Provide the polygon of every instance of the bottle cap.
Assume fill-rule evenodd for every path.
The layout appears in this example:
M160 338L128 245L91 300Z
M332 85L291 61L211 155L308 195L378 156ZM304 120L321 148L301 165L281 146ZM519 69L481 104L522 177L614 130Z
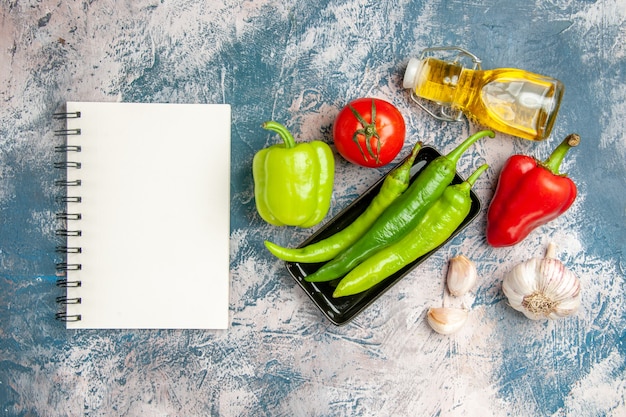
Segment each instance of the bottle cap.
M422 60L415 58L411 58L408 63L405 72L403 82L403 88L408 89L414 89L416 86L416 79L419 73L422 66Z

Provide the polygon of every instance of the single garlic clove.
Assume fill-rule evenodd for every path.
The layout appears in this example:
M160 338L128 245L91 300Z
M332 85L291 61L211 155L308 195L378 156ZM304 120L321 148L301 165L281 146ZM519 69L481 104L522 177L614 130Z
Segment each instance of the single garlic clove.
M477 280L477 271L474 262L461 254L450 259L446 282L449 291L451 295L459 297L465 294L473 288Z
M445 335L452 334L460 330L467 320L469 313L467 310L458 308L442 307L433 307L428 310L427 316L427 320L432 329L438 333Z

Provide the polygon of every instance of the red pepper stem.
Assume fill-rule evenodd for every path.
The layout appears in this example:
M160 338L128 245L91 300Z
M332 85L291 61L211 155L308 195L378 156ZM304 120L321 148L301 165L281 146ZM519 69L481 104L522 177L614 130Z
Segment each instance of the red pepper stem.
M561 143L552 153L542 164L542 165L556 175L560 175L559 170L561 163L569 149L576 146L580 143L580 137L577 133L572 133L565 138Z
M286 127L279 123L274 121L268 121L263 123L262 127L265 129L276 132L284 142L285 148L289 149L295 147L295 140L293 136Z
M488 136L492 138L495 137L495 132L488 130L484 130L476 133L470 136L453 150L448 154L446 156L447 159L455 163L459 160L461 155L473 144L478 140L483 137Z

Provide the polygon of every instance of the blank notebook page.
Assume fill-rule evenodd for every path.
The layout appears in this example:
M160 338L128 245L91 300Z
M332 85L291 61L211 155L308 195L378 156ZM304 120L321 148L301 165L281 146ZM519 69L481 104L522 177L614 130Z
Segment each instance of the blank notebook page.
M80 117L67 119L67 129L80 129L80 135L68 135L66 144L80 146L80 152L67 152L67 161L80 161L80 169L67 167L67 181L80 180L80 185L66 187L67 196L79 195L80 203L67 202L67 213L81 213L81 220L67 220L67 230L81 230L81 235L67 237L67 247L81 247L81 252L67 254L67 264L81 264L80 269L68 271L67 280L81 282L80 287L66 289L68 299L80 298L80 304L67 304L67 315L80 315L81 320L67 323L67 328L135 328L224 329L228 327L229 283L230 151L231 108L227 104L164 104L67 102L67 113L80 112Z

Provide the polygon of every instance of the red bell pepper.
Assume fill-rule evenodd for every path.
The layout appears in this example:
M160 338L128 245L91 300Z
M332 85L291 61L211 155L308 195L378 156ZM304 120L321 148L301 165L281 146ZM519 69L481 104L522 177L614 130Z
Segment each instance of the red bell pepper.
M532 157L524 155L513 155L507 161L501 171L495 193L488 210L487 217L487 241L491 246L498 247L515 245L523 240L535 229L558 217L570 207L576 198L577 190L575 183L564 174L559 173L559 167L564 157L570 148L579 145L580 137L576 134L570 134L563 141L552 153L546 161L542 162Z

